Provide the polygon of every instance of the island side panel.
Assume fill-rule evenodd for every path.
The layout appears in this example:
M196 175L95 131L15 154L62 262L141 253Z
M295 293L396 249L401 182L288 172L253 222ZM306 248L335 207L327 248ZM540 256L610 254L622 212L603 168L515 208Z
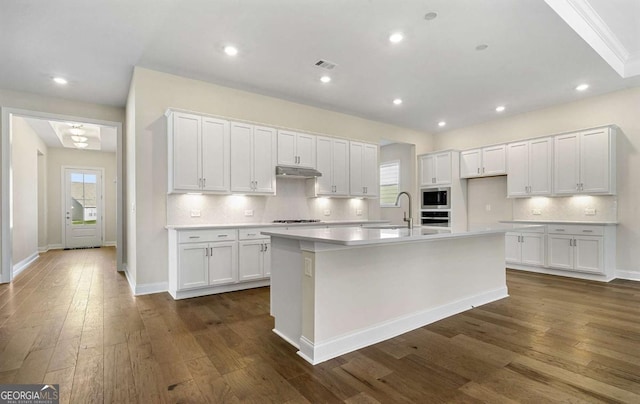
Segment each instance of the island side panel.
M271 257L272 261L270 294L271 306L270 311L275 320L274 332L294 346L299 349L299 342L302 331L302 267L303 259L298 240L275 237L271 237Z
M395 336L446 317L507 296L504 250L504 233L479 236L398 244L381 244L373 246L352 248L315 249L313 281L314 289L314 319L303 318L303 322L315 324L310 334L303 330L301 349L310 362L314 364ZM304 305L309 304L309 299L303 295Z

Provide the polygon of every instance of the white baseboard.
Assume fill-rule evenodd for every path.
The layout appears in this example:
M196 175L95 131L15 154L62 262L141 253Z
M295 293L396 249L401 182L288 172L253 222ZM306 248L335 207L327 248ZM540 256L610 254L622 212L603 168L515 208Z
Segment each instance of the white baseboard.
M247 282L236 283L225 285L211 286L204 288L202 288L178 291L172 290L168 290L171 296L176 300L203 296L207 295L237 291L254 288L268 286L270 285L270 279L263 279ZM151 293L157 293L156 291Z
M287 336L276 329L275 328L271 330L281 338L293 346L298 349L301 349L300 344L297 342L291 339ZM307 341L309 340L304 339Z
M64 246L61 244L49 244L48 247L47 251L50 250L64 249Z
M135 280L133 280L129 273L127 264L125 262L123 265L123 271L130 287L132 294L136 295L135 294Z
M105 241L102 246L107 247L116 247L117 244L116 241Z
M168 282L157 282L159 283L140 284L136 284L134 294L137 296L150 294L164 292L168 291Z
M298 355L314 365L336 357L397 336L442 319L509 296L506 286L496 289L433 308L421 311L397 318L329 340L314 343L303 336L300 339L300 348Z
M32 263L39 258L39 252L35 252L29 256L28 257L13 265L13 275L12 275L14 278L24 270Z
M617 270L616 270L616 278L621 279L636 281L640 281L640 271Z

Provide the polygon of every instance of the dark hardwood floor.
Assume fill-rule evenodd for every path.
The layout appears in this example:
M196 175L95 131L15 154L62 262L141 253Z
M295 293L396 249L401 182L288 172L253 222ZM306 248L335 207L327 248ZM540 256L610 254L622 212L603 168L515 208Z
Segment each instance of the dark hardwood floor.
M124 276L116 271L114 249L99 249L47 252L10 285L0 285L0 383L60 383L62 402L85 403L154 403L297 402L395 403L482 402L493 403L520 402L615 402L640 403L640 282L616 281L606 284L508 270L510 297L457 315L403 335L313 367L296 355L296 350L271 332L273 322L269 314L269 288L264 288L173 302L167 293L133 297Z

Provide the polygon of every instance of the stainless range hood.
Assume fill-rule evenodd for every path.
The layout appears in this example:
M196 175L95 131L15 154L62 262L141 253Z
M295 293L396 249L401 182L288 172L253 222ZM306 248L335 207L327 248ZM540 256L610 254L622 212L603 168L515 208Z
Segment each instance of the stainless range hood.
M288 177L293 178L313 178L322 176L322 173L314 169L308 168L293 167L281 166L276 166L276 176Z

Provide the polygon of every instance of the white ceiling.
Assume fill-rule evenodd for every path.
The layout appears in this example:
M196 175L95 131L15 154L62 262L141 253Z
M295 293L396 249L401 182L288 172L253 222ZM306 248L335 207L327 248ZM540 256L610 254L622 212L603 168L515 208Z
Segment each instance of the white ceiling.
M235 87L429 132L436 132L494 119L496 105L506 105L505 116L586 97L640 85L640 76L623 78L594 49L545 2L538 0L323 0L173 0L99 1L61 0L56 1L4 0L0 14L0 87L115 106L124 106L134 65ZM623 44L637 43L638 0L610 0L614 7L603 0L591 0ZM333 81L324 85L317 80L324 72L313 64L323 58L339 65L330 73ZM221 51L226 44L235 44L241 52L232 59ZM402 30L406 37L400 44L390 44L389 33ZM52 84L51 76L64 76L70 81L66 87ZM586 81L591 87L580 94L573 88ZM438 12L438 18L428 21L423 18L427 12ZM489 45L485 51L474 50L480 43ZM394 107L392 100L398 97L405 101ZM440 120L448 121L445 129L437 128ZM561 0L570 3L584 0Z
M78 122L57 121L30 117L22 117L27 122L46 145L53 148L64 148L79 149L74 144L70 130L75 127L81 129L83 137L88 138L85 142L89 145L81 150L89 150L116 153L117 135L117 129L114 127Z

